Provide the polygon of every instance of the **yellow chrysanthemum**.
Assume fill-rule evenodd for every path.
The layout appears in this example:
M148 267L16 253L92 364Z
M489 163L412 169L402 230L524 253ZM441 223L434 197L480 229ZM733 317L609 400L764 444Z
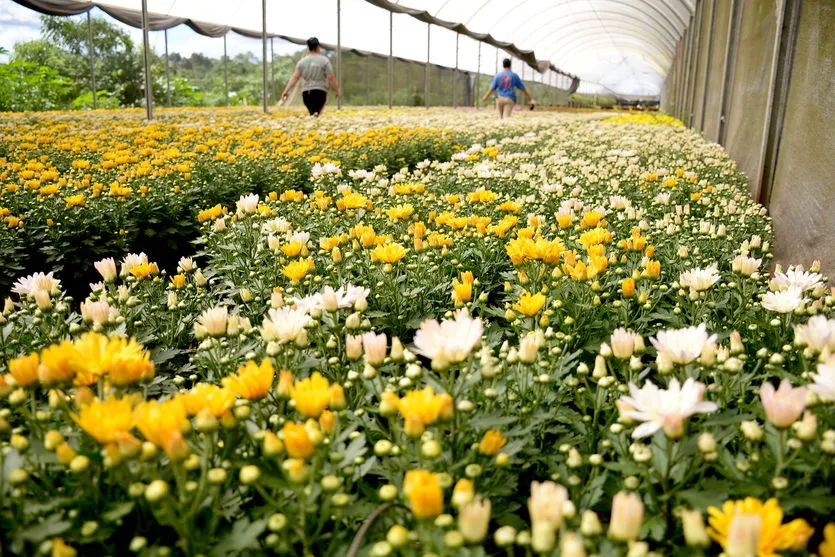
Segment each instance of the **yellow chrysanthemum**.
M331 396L330 385L327 379L322 376L319 372L314 372L310 377L296 382L290 389L291 398L295 403L296 410L306 417L313 418L318 418L327 407Z
M409 502L413 514L420 519L433 519L443 511L443 491L437 474L424 470L409 470L404 477L403 491Z
M824 539L818 547L818 551L819 557L835 557L835 522L826 525L824 529Z
M340 210L348 210L368 207L370 203L369 199L361 194L354 192L350 192L345 195L336 202L337 206Z
M507 440L500 431L491 429L486 432L479 444L478 449L480 453L489 456L495 455L507 442Z
M393 242L383 245L379 245L371 251L371 255L372 261L379 261L390 264L398 262L407 254L408 250L398 243Z
M192 388L189 392L179 397L182 401L188 414L193 415L210 415L218 418L228 413L234 404L236 393L229 389L223 388L217 385L201 383Z
M84 363L79 357L75 346L69 341L65 340L45 348L41 352L41 364L38 369L38 375L42 384L50 384L70 381L75 376L77 371L81 371L81 376L76 378L76 385L89 385L96 381L96 376L92 374L87 374L85 368L79 368L79 363Z
M282 274L291 280L291 282L296 283L300 281L311 271L315 268L315 264L312 258L310 259L299 259L288 264L282 268Z
M452 299L456 306L459 306L472 299L474 278L472 272L468 271L461 274L460 280L458 279L453 279L452 284L453 290Z
M431 386L420 390L409 391L404 397L396 400L398 410L405 420L406 433L411 437L416 437L422 434L426 426L435 422L439 417L452 411L452 398L445 393L435 394Z
M133 438L130 432L134 426L134 411L130 399L126 397L121 399L110 397L105 401L95 400L81 406L78 414L72 414L73 420L89 435L102 445L107 445L115 443L120 443Z
M140 280L159 274L159 269L156 263L151 262L147 262L136 265L129 270L130 274Z
M311 456L314 451L314 446L304 425L291 422L286 422L282 430L284 445L290 457L305 459Z
M150 401L140 404L134 411L134 418L137 427L147 440L165 451L169 458L177 460L187 455L188 449L183 434L183 430L188 424L186 408L181 399L176 398L164 402Z
M402 205L398 205L387 210L386 211L387 216L393 221L404 220L410 217L414 212L414 207L410 204L404 204Z
M79 384L88 385L97 378L106 375L109 381L117 386L125 386L152 377L154 368L148 353L144 352L144 347L132 339L128 340L120 337L109 338L99 333L92 332L85 334L75 342L76 355L71 365L76 372Z
M731 523L737 514L757 515L761 518L757 557L780 557L779 551L799 551L805 548L806 544L814 531L804 520L798 519L786 524L782 524L783 511L776 499L769 499L764 503L758 499L749 497L743 500L726 501L721 509L714 507L708 507L709 521L708 535L723 547L727 547Z
M25 387L35 383L38 379L39 357L37 353L30 354L13 359L8 362L8 367L9 373L14 379L18 386Z
M536 315L546 303L546 296L541 293L532 294L527 291L520 296L518 303L514 306L516 310L525 315L530 317Z
M243 398L251 400L257 400L266 396L272 386L275 374L274 368L270 359L263 359L260 365L251 360L239 367L237 375L233 375L223 378L222 382L223 386L231 390Z

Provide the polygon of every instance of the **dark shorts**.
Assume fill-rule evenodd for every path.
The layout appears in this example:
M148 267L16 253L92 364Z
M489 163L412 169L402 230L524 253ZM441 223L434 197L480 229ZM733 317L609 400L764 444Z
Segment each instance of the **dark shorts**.
M314 90L304 91L302 94L303 103L308 110L310 115L320 114L327 100L327 92L320 89L312 89Z

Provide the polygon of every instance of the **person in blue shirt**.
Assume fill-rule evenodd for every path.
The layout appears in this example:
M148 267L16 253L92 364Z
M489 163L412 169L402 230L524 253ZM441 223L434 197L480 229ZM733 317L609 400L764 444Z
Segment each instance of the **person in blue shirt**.
M496 105L499 113L500 119L511 116L513 108L516 102L516 97L515 90L519 89L527 98L530 105L536 103L523 84L517 73L511 71L511 60L506 57L503 61L503 71L499 72L494 78L489 89L481 101L486 102L489 97L495 92L496 96Z

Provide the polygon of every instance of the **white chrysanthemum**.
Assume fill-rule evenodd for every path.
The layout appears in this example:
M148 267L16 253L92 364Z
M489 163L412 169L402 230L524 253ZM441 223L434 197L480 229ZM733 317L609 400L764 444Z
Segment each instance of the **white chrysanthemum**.
M751 276L758 271L763 259L759 259L741 255L736 257L731 261L732 269L735 272L747 276Z
M116 264L114 258L110 257L111 258L106 258L94 263L94 266L105 281L109 282L114 281L117 275Z
M260 198L258 194L250 194L246 195L242 195L236 203L237 212L239 215L244 214L252 214L256 212Z
M262 232L270 234L278 234L285 233L292 230L292 224L286 219L282 217L276 217L278 218L271 219L264 223L262 227Z
M669 389L665 390L661 389L649 381L640 390L635 384L629 383L630 396L621 397L624 416L643 423L633 431L633 438L647 437L662 429L669 438L680 438L684 431L684 421L693 414L714 412L719 408L715 403L703 400L705 386L689 377L682 386L676 378L670 381Z
M707 347L715 343L716 335L708 335L705 323L695 327L659 331L656 336L649 340L658 352L659 357L667 358L669 362L682 365L695 361Z
M295 309L286 306L276 309L270 309L267 317L262 324L260 332L262 337L266 341L275 341L280 344L293 342L311 321L310 316L302 309Z
M827 349L831 352L835 352L835 319L828 319L821 315L815 315L805 324L795 326L795 342L806 346L816 353L820 353Z
M42 291L51 296L60 292L60 280L53 278L53 272L45 273L39 272L28 276L18 279L12 287L12 292L19 294L21 296L34 297L37 291Z
M781 272L777 272L771 281L770 285L773 289L782 291L797 288L802 292L810 290L823 285L823 276L817 273L804 271L796 268L789 268L785 273Z
M671 194L667 192L663 193L660 193L656 195L653 201L658 204L665 205L669 203L671 196Z
M309 242L310 236L308 232L299 231L292 234L288 237L288 242L296 242L304 246Z
M89 301L81 302L80 307L80 311L83 319L96 325L100 326L113 321L119 316L119 310L107 303L107 301Z
M817 366L817 373L812 375L813 383L808 387L822 399L831 402L835 402L835 356L829 358L826 363L819 363Z
M136 266L148 263L148 257L144 252L138 253L140 254L129 253L122 261L120 272L120 276L125 277Z
M769 292L764 295L761 304L766 310L782 313L791 313L803 305L806 301L802 294L802 290L797 287L791 287L787 289L773 292Z
M687 287L692 291L700 292L708 289L721 279L721 275L717 271L717 267L712 265L706 268L694 268L680 274L679 284L683 287Z
M186 273L190 272L195 269L195 264L193 258L189 257L181 257L178 263L178 268L181 272Z
M631 201L626 197L618 195L614 195L609 197L609 201L610 205L613 209L620 210L625 209L631 205Z
M639 344L643 346L643 341L641 335L627 330L621 327L614 330L610 338L610 343L613 355L619 359L628 359L632 356Z
M481 320L471 318L465 309L454 313L454 319L446 319L439 323L434 319L424 321L415 336L414 341L417 353L431 359L434 368L443 369L449 365L463 361L480 341L483 331L483 326Z
M195 331L198 337L202 337L205 333L210 336L221 336L226 333L229 314L226 306L217 306L206 310L199 316L195 324Z

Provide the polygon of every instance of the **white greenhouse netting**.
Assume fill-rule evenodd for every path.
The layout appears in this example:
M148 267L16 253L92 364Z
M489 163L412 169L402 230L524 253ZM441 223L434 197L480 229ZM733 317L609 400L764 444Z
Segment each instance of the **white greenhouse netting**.
M332 49L339 42L344 51L387 56L391 50L394 57L472 72L491 73L503 57L511 56L519 73L526 64L524 79L573 91L577 84L571 73L586 82L582 90L594 93L658 94L673 57L675 44L690 21L696 0L493 0L306 0L302 2L267 0L265 21L262 0L239 0L233 3L219 0L146 0L150 30L161 30L185 23L201 34L219 38L231 30L257 40L266 26L266 35L298 42L312 35ZM129 25L141 26L142 0L110 0L90 2L79 0L14 0L20 4L47 13L59 15L79 14L95 6ZM391 23L392 45L388 42Z

